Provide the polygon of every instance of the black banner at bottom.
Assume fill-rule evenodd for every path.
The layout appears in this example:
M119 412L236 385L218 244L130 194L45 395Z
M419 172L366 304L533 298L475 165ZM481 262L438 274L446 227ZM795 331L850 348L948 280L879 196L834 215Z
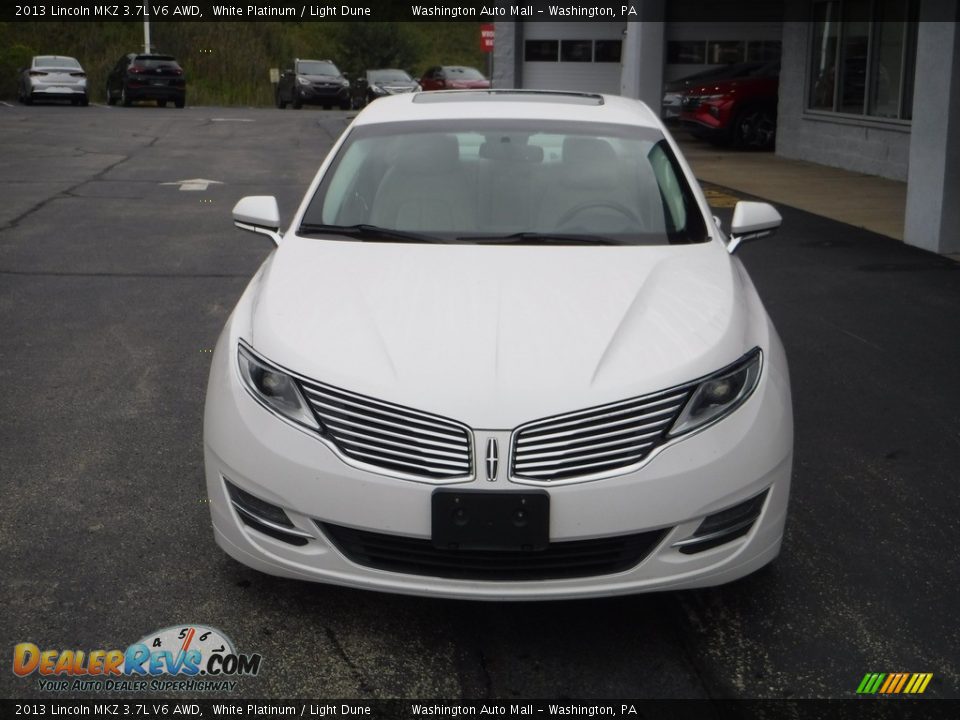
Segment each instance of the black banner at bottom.
M507 718L514 720L529 718L559 719L574 718L614 718L620 720L770 720L789 717L793 720L818 720L822 718L845 720L876 720L908 718L935 720L960 717L960 700L858 698L853 700L572 700L554 701L532 700L374 700L287 700L265 699L226 700L97 700L65 699L0 700L0 718L56 717L192 718L203 719L225 717L263 718L368 718L372 720L441 720L465 718Z

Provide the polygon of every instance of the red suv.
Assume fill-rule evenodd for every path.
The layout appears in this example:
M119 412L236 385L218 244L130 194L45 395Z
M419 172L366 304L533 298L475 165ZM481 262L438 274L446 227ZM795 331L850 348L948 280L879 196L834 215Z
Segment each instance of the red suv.
M688 88L682 97L680 119L682 124L690 130L694 136L716 141L729 143L736 147L760 149L771 149L775 142L777 114L779 63L772 63L761 66L747 76L705 83Z

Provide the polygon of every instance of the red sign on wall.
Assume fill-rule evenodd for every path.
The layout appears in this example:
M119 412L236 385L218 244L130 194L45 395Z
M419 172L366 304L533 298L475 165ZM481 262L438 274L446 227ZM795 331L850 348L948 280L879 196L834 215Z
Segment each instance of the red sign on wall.
M480 47L482 52L492 52L494 49L494 43L495 27L493 23L488 23L480 25Z

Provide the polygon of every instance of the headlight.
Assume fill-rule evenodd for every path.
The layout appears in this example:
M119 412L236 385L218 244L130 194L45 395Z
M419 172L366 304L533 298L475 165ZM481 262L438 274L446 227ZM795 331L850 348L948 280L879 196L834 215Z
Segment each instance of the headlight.
M350 86L350 81L346 79L342 79L340 82L342 87L346 87L345 88Z
M670 437L688 433L716 421L732 412L748 398L755 388L760 376L762 361L762 354L759 348L755 348L733 365L702 381L696 388L669 433Z
M301 85L307 86L311 84L310 80L306 78L298 76L297 79L298 83Z
M371 89L375 95L385 95L388 91L380 85L371 85Z
M238 362L241 375L247 388L255 398L270 409L291 420L315 429L320 428L295 382L290 376L256 357L241 344L238 348Z

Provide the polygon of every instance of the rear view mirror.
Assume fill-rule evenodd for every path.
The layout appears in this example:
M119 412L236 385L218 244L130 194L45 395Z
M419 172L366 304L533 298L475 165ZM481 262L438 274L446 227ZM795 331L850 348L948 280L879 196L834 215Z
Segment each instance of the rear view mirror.
M278 206L274 196L247 196L238 201L232 211L233 220L236 227L240 229L269 236L278 246L281 238L279 232L280 222Z
M731 224L731 236L727 246L728 252L732 255L740 244L772 234L782 224L782 218L779 212L771 205L767 203L746 201L739 201L735 207Z

